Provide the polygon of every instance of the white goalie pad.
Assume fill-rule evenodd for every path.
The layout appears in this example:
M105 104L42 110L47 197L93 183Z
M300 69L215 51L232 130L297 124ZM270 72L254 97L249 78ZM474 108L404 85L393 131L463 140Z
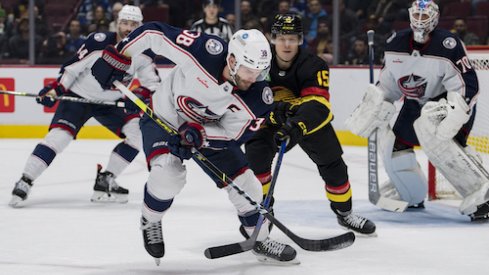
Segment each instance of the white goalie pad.
M395 140L395 136L390 127L386 127L384 131L381 132L380 147L384 165L389 178L389 184L395 186L397 193L386 193L387 189L385 185L380 189L381 193L386 192L384 196L394 199L400 199L408 203L409 206L417 204L423 201L427 194L428 189L427 178L423 173L416 159L414 151L411 149L393 152L393 148Z
M382 128L386 126L395 113L396 109L393 104L384 100L383 91L378 87L372 84L370 84L361 102L346 121L345 123L348 129L355 134L364 137L369 137L374 130L378 128Z
M423 107L421 111L421 116L426 123L429 123L431 132L440 140L449 140L453 138L464 124L471 118L469 113L470 109L460 94L453 92L447 92L447 99L442 98L438 101L427 102Z
M451 138L449 141L439 139L435 134L433 130L433 126L427 117L422 116L415 121L414 126L418 139L422 148L432 163L451 184L464 199L459 209L462 214L470 214L476 211L476 207L489 199L488 188L489 190L489 174L484 168L477 157L469 152L471 150L463 148Z

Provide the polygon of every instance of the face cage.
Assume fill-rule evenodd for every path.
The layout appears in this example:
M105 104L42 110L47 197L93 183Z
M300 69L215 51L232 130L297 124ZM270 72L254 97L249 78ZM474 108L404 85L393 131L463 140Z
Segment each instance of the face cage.
M420 42L424 42L422 40L426 34L428 34L434 30L438 23L439 17L439 12L434 9L436 8L430 7L423 9L414 6L410 8L409 7L410 25L415 35L415 41ZM419 17L423 15L428 15L428 18L423 20L421 18L416 18L413 14L419 14Z

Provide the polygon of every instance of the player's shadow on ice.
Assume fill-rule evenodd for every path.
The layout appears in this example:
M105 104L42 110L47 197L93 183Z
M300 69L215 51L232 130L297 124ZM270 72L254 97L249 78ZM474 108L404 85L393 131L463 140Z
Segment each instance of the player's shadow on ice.
M353 206L354 212L372 220L380 227L395 227L401 225L404 227L408 227L412 226L417 228L430 227L460 227L483 226L489 226L489 222L475 224L470 222L470 220L467 216L461 215L456 207L437 203L425 202L426 209L410 210L410 209L403 213L395 213L383 210L371 204L366 200L355 200ZM298 225L310 227L326 228L330 228L337 225L336 217L332 211L327 200L321 201L320 200L306 201L277 200L274 207L276 217L288 225Z

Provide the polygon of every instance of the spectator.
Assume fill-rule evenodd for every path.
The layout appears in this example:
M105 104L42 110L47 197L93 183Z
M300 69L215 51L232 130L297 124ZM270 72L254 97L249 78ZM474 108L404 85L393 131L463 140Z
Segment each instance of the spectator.
M346 65L367 65L369 64L368 49L367 42L364 37L359 37L354 40L354 42L352 48L347 57L345 62L343 63Z
M220 1L218 0L203 0L203 8L204 18L200 19L193 23L190 29L193 31L204 32L208 34L216 35L221 38L227 42L229 42L233 34L231 26L228 24L227 20L223 18L218 16Z
M304 23L305 39L306 43L310 43L316 38L317 34L318 22L320 19L322 20L327 18L327 12L323 9L319 0L309 0L308 3L309 12L306 15L304 19Z
M62 64L73 55L66 50L66 34L63 32L58 32L47 39L43 43L43 55L39 63L44 64Z
M226 19L231 28L234 34L235 30L236 32L235 26L236 28L236 15L234 13L230 13L226 15Z
M453 26L452 33L456 34L466 45L477 45L481 42L480 41L479 37L475 34L467 31L467 28L465 20L463 18L459 18L454 21Z
M347 3L347 9L353 11L358 19L364 21L367 17L368 11L368 7L369 7L372 1L373 0L348 0Z
M28 18L20 18L17 28L18 28L17 33L9 39L9 50L11 58L16 58L21 59L20 63L27 63L29 56L29 22ZM35 35L35 54L36 58L39 55L41 43L42 43L42 39L39 35Z
M9 23L6 17L6 13L5 10L0 8L0 58L4 56L4 55L8 50L8 42L13 33L13 24Z
M329 66L333 63L333 48L331 34L330 29L328 23L326 19L323 19L318 22L317 37L309 43L308 46L310 52L316 54L324 60L325 60Z
M75 19L70 21L69 30L67 35L66 36L65 50L70 56L77 52L80 47L84 42L86 38L81 32L81 25L79 21Z
M122 3L118 2L116 2L112 7L112 20L109 24L109 31L112 32L117 32L117 24L118 14L121 9L122 9L123 5Z
M257 17L254 14L252 10L252 6L250 1L248 0L242 0L240 5L241 15L241 27L244 28L244 26L256 26L258 21L258 25L259 25L259 21Z

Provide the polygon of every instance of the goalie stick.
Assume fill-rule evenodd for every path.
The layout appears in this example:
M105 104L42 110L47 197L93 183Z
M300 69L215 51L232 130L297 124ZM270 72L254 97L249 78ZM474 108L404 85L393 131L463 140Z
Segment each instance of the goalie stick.
M243 196L259 212L293 241L303 249L313 251L320 251L338 249L349 246L354 242L355 238L353 233L349 232L333 238L320 240L305 239L295 234L291 231L271 214L262 206L255 201L243 190L238 186L225 174L221 171L201 153L196 149L192 158L197 162L201 164L225 183L237 191L239 195ZM151 108L150 108L140 99L135 95L125 86L120 82L116 80L113 84L117 88L126 96L136 104L141 110L166 131L171 134L177 134L177 132L170 124L156 116Z
M391 199L386 197L382 197L380 193L378 179L378 171L377 136L378 129L375 129L368 139L368 196L371 203L383 209L393 212L404 212L409 204L404 201ZM367 31L369 55L369 72L370 84L374 84L374 74L373 70L374 60L374 36L375 32L372 30Z
M114 106L123 108L124 106L124 102L120 101L112 101L94 100L90 99L82 98L67 96L61 96L57 97L54 97L54 99L59 100L75 102L87 104L94 104L101 105ZM0 94L12 95L17 96L21 96L38 98L39 96L38 95L24 92L12 91L8 91L0 90Z

